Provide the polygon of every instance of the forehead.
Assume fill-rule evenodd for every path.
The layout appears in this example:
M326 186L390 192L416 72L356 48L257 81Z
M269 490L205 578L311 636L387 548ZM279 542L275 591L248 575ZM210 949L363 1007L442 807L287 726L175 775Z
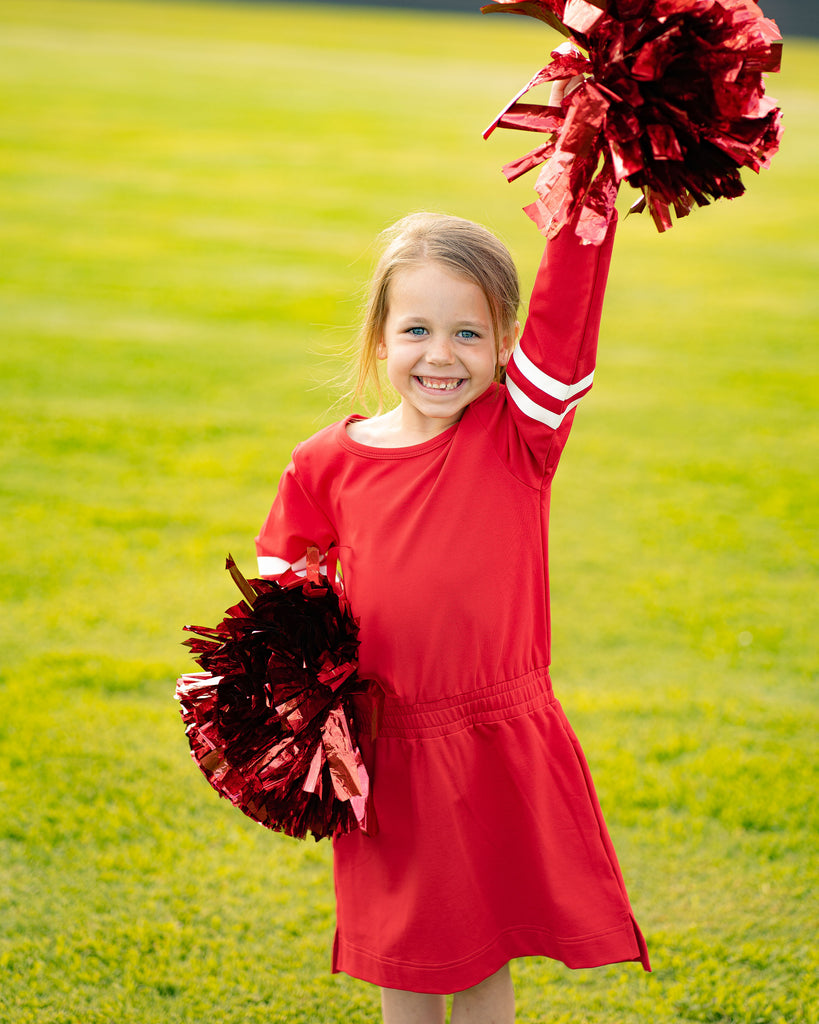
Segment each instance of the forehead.
M387 315L432 315L450 318L473 318L489 322L491 318L489 303L480 285L469 278L435 261L426 262L397 269L392 277L387 294Z

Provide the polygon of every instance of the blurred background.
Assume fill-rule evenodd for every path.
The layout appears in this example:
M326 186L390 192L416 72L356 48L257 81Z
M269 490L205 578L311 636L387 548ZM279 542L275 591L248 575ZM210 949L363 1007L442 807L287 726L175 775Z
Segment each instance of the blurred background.
M781 32L789 36L807 36L816 37L819 33L819 6L804 0L766 0L761 6L766 16L775 20ZM457 11L474 14L481 5L473 0L443 0L439 3L429 0L362 0L358 6L398 7L402 8L447 11ZM324 3L343 4L343 0L319 0ZM268 2L268 0L256 0L256 2Z
M190 668L181 625L215 623L237 594L222 566L228 551L252 575L253 543L294 444L348 411L344 382L377 232L410 210L440 209L484 222L510 245L528 291L542 241L520 209L531 200L531 176L508 186L499 168L528 149L529 136L480 132L546 58L558 39L534 19L366 5L77 0L0 0L0 472L2 611L0 622L0 1022L11 1024L377 1021L378 993L328 971L334 919L330 848L269 834L213 795L190 759L173 692L176 675ZM631 965L577 973L537 959L515 965L521 1021L740 1024L816 1024L816 773L816 440L818 56L812 5L766 4L787 35L782 72L767 82L786 113L782 151L740 199L703 208L662 236L644 216L621 222L607 301L596 386L578 419L554 489L552 536L555 686L585 747L655 969L648 977Z

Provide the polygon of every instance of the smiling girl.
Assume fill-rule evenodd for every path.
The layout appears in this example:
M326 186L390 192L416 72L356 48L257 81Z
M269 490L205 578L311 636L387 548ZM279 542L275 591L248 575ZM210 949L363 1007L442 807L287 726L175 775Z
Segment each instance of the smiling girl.
M577 969L622 961L649 963L581 749L551 689L547 543L551 483L579 401L590 388L614 230L599 247L582 245L569 228L547 244L519 346L517 275L509 253L488 230L461 218L418 213L393 227L373 279L362 340L359 390L382 362L400 401L393 408L369 419L353 414L297 446L257 542L260 572L269 577L302 564L309 545L338 557L352 610L360 621L359 673L380 683L386 696L376 741L361 737L379 824L376 835L357 831L333 839L338 919L332 967L380 986L385 1024L441 1024L452 992L452 1022L513 1022L516 1010L508 963L519 956L549 956Z

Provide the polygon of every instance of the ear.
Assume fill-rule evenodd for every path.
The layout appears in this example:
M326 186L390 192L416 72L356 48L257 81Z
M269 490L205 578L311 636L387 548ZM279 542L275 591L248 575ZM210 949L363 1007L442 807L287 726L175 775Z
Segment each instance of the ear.
M519 338L520 332L520 322L516 320L513 331L502 338L498 351L497 364L501 367L505 367L508 363Z
M382 336L378 343L376 350L376 355L378 360L385 360L387 357L387 347L385 342Z

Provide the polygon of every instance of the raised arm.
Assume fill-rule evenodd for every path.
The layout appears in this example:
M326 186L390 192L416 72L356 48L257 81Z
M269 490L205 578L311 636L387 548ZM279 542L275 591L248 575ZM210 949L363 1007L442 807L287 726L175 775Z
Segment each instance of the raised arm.
M507 385L513 414L528 446L547 470L555 466L572 422L574 408L592 386L601 315L614 238L614 223L600 246L583 245L569 227L547 242L530 301L528 316L520 342L513 355L507 370Z

